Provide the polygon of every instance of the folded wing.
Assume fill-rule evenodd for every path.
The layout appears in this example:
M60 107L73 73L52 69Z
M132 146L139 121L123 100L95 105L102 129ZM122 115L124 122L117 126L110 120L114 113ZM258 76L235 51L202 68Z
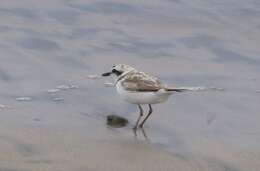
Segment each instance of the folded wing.
M127 76L123 79L122 84L125 89L129 91L144 91L142 92L149 91L157 91L160 89L164 88L163 84L156 78L154 77L152 77L142 72L135 72L127 74Z

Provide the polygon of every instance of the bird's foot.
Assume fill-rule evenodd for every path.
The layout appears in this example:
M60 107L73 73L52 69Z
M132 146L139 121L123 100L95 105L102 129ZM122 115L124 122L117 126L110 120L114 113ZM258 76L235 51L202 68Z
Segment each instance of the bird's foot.
M141 124L137 127L143 129L143 124Z
M132 129L136 131L138 128L138 126L134 126Z

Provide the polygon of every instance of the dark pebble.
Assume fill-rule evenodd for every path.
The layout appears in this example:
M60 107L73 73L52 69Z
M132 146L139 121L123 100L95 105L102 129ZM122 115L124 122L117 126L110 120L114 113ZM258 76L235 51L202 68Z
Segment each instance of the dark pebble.
M114 115L108 115L107 118L107 125L118 128L121 127L123 127L127 125L128 124L128 120L120 116Z

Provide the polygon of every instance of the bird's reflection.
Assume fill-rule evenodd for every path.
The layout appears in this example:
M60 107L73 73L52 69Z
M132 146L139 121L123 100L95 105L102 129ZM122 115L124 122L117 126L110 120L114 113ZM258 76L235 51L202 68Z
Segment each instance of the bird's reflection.
M132 129L134 134L135 139L137 140L141 140L141 138L144 138L145 141L149 143L151 142L151 141L146 132L144 128L134 129L136 128Z

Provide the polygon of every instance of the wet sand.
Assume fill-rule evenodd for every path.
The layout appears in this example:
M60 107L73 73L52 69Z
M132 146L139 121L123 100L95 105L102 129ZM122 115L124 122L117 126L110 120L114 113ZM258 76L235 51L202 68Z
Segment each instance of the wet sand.
M196 0L191 2L184 0L144 1L140 2L64 0L38 2L30 0L21 1L3 1L0 6L0 61L0 170L9 171L50 170L54 171L63 170L75 171L88 170L92 171L107 170L177 170L221 171L260 170L260 130L259 121L260 81L259 77L260 67L259 49L260 37L259 3L253 0L243 1L235 1L229 0L218 2ZM189 92L181 94L175 94L165 104L154 105L154 113L143 130L138 130L136 136L131 128L138 115L136 106L124 102L117 96L113 87L108 87L103 84L113 79L89 79L88 76L105 72L115 63L126 63L159 77L169 85L215 87L224 88L224 91ZM113 128L106 126L105 115L116 114L129 119L130 125L123 128Z

